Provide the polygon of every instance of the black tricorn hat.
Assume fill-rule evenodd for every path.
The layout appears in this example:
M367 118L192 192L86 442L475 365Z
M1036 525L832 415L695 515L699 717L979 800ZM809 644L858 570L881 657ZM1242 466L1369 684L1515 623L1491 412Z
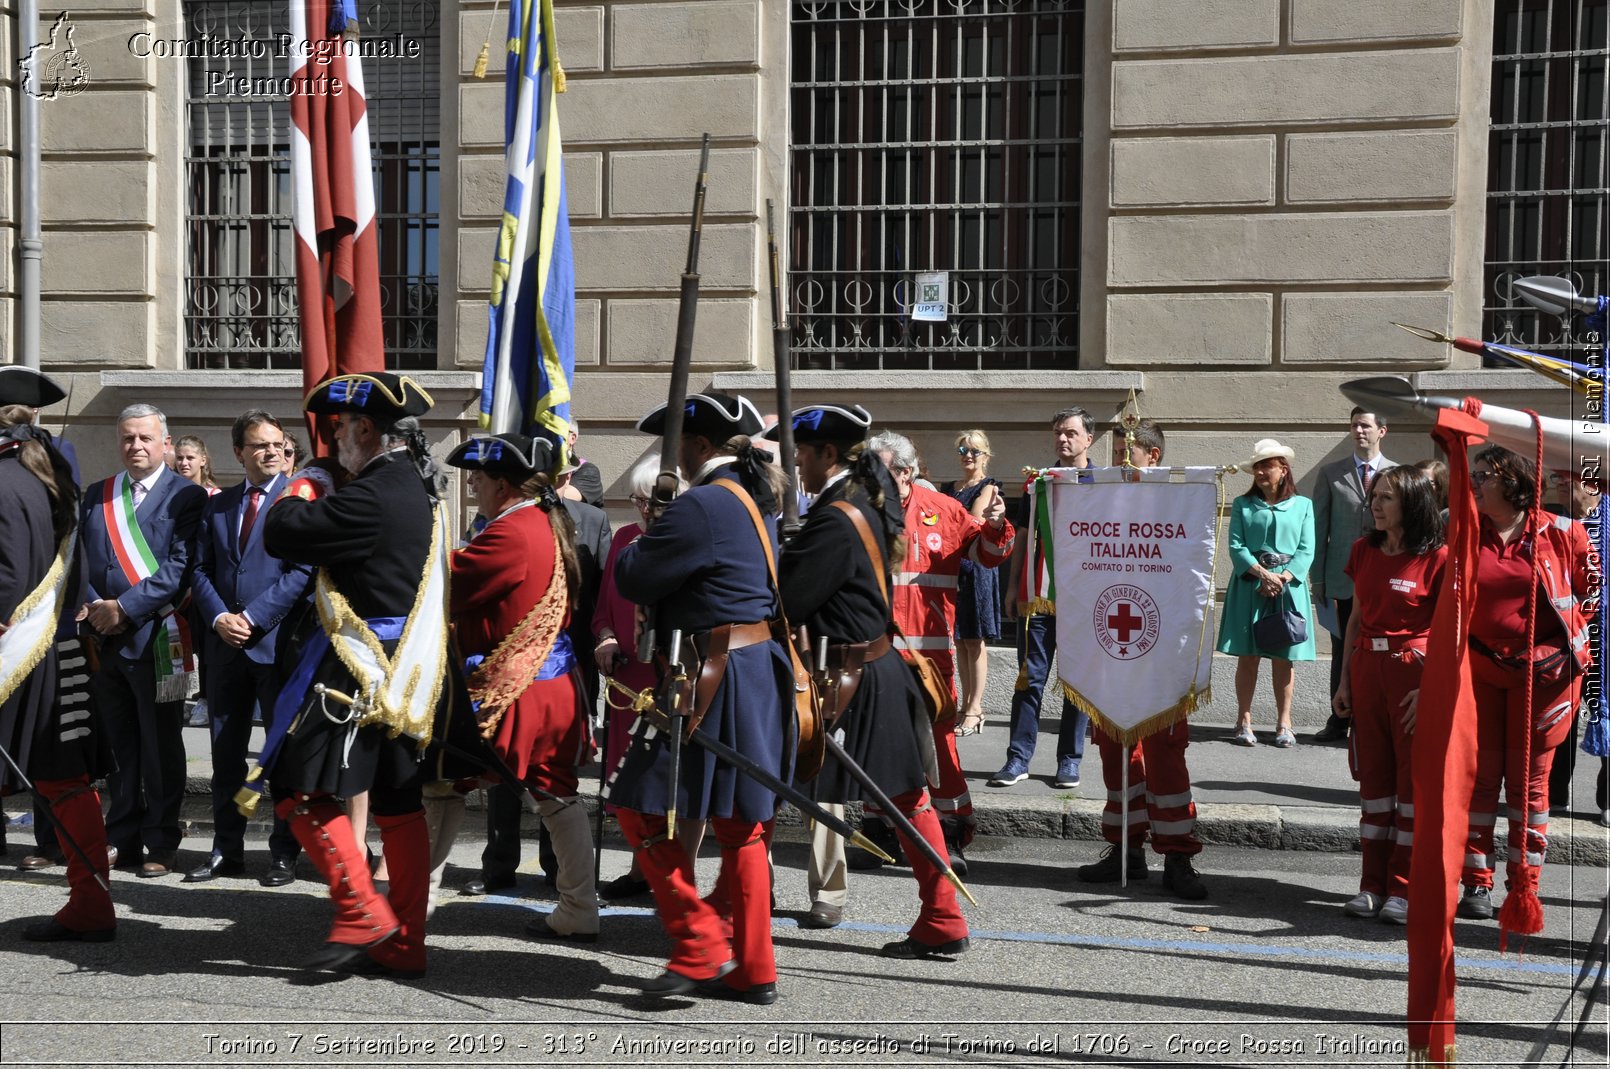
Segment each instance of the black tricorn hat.
M482 470L493 476L507 478L512 482L522 482L536 473L551 471L554 460L554 449L552 444L544 438L532 438L515 433L506 433L493 436L471 438L454 449L446 460L450 466L468 470Z
M304 407L307 412L322 414L353 412L368 416L384 427L407 417L418 417L429 411L434 402L428 393L413 379L388 372L337 375L320 383L305 397Z
M682 432L701 435L719 444L736 435L758 436L764 426L764 421L753 403L741 395L729 395L715 390L687 396ZM654 435L664 435L666 404L660 404L637 423L637 430Z
M872 422L871 414L859 404L843 405L818 405L797 409L792 414L793 437L796 443L829 442L857 442L866 438ZM780 439L780 426L774 426L766 431L764 437L774 440Z
M0 365L0 405L22 405L35 408L41 408L57 403L66 397L66 393L53 380L36 370L20 365Z

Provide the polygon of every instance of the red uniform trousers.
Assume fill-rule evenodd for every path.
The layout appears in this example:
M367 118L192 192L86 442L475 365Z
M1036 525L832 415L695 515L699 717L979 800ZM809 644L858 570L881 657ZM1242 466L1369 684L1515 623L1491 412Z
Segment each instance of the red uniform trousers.
M1154 850L1160 854L1197 855L1203 848L1194 831L1196 811L1184 752L1189 744L1189 724L1182 719L1171 727L1148 736L1130 749L1128 778L1129 810L1128 846L1138 848L1145 842L1149 826ZM1123 784L1123 747L1092 719L1092 736L1100 751L1107 799L1102 818L1102 830L1105 841L1117 845L1121 839Z
M621 830L638 857L640 868L654 895L662 926L673 943L673 953L666 969L697 981L713 978L724 963L735 959L738 967L723 979L728 986L741 990L777 981L771 934L771 873L766 847L772 822L754 823L723 817L709 817L710 830L722 848L718 889L731 913L730 943L726 923L718 909L700 898L691 861L681 843L666 840L666 816L621 808L616 811Z
M960 910L954 887L928 858L903 832L897 832L901 847L917 882L921 907L918 917L908 933L911 938L924 944L935 945L954 941L968 935L968 927ZM946 844L940 823L926 790L920 788L889 799L942 858L946 856Z
M111 895L95 878L107 879L110 872L105 825L99 795L91 786L87 774L65 780L38 780L34 786L51 802L51 815L66 834L60 836L60 845L66 857L69 897L67 904L55 914L54 920L63 927L78 932L103 931L117 926ZM69 836L89 858L88 862L66 843Z
M1414 827L1411 734L1403 728L1404 700L1410 692L1419 688L1424 665L1422 648L1388 651L1354 648L1348 667L1353 713L1349 750L1352 773L1360 788L1360 846L1362 857L1359 890L1383 897L1407 897Z
M1470 831L1462 882L1467 886L1493 887L1493 849L1499 789L1503 785L1509 823L1508 873L1511 884L1524 849L1528 862L1541 867L1546 850L1549 808L1548 781L1555 749L1568 734L1580 697L1582 677L1550 684L1534 680L1532 709L1525 708L1525 670L1503 667L1486 656L1473 652L1470 657L1477 714L1477 767L1470 809ZM1531 822L1523 829L1518 794L1525 790ZM1525 731L1531 731L1529 767L1522 767L1522 743Z

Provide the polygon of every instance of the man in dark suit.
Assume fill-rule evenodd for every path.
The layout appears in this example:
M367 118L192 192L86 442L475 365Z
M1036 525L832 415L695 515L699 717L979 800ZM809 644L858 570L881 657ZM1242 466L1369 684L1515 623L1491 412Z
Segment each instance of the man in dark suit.
M263 545L260 514L285 488L283 431L276 419L264 410L249 410L236 420L231 433L235 454L243 466L245 481L208 499L201 517L193 595L204 632L202 654L207 667L206 695L212 737L214 837L210 858L186 874L185 883L243 874L245 819L234 803L235 792L244 784L254 703L269 717L284 680L274 664L279 624L308 593L311 567L269 557ZM270 868L259 880L265 887L292 883L299 846L285 821L276 819L270 838Z
M1316 545L1314 561L1310 573L1311 592L1317 604L1332 599L1340 635L1345 634L1353 603L1353 585L1345 570L1354 541L1374 528L1368 500L1368 487L1379 474L1397 465L1382 454L1380 444L1387 430L1384 419L1357 406L1350 414L1350 434L1354 448L1353 455L1321 467L1314 487L1313 499ZM1314 737L1317 742L1346 740L1350 723L1331 714L1325 726ZM1343 656L1333 645L1330 684L1333 697L1340 682Z
M198 686L187 623L175 609L190 584L197 527L207 492L165 468L162 460L170 440L165 415L150 404L135 404L120 412L116 431L124 472L91 485L84 494L82 536L87 625L100 637L100 669L90 681L91 698L102 717L119 770L107 777L110 798L106 821L108 841L120 867L137 868L142 877L161 877L172 871L180 838L179 812L185 781L185 753L182 738L183 702Z

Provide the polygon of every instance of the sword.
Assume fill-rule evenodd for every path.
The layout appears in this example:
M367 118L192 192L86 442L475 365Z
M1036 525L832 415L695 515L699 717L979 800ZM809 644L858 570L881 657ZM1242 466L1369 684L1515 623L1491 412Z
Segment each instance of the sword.
M507 763L491 744L485 740L485 751L482 756L472 753L442 738L433 740L433 744L439 744L445 752L474 764L486 758L491 767L507 784L519 786L531 799L539 804L545 800L555 802L564 807L576 805L576 799L563 799L542 788L529 785L514 773ZM343 705L350 707L356 704L355 699L341 691L320 683L314 685L312 690L315 695L334 700Z
M694 729L686 738L792 804L804 815L828 827L853 845L891 863L895 860L843 819L833 815L798 789L761 767L751 759L712 737ZM668 719L665 712L653 704L639 703L638 710L643 715L654 714L655 719L664 721Z
M65 825L55 816L52 802L41 793L19 766L5 747L0 744L0 755L26 790L39 805L40 810L47 816L59 836L86 865L101 888L110 894L110 886L100 874L95 865L81 846L66 829Z
M827 732L826 739L828 752L833 755L858 783L870 798L890 819L896 826L919 850L972 905L978 906L978 902L951 867L946 857L942 856L932 844L916 830L907 817L896 808L884 791L877 785L867 772L848 755L832 732Z

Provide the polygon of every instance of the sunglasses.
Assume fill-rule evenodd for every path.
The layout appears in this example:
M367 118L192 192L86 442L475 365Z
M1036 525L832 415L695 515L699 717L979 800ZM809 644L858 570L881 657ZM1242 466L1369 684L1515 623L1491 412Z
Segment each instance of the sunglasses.
M986 451L979 449L966 446L958 446L957 451L959 456L976 458L982 455L987 455Z
M1487 481L1496 476L1497 473L1493 471L1471 471L1470 476L1471 482L1473 487L1478 488L1482 487Z

